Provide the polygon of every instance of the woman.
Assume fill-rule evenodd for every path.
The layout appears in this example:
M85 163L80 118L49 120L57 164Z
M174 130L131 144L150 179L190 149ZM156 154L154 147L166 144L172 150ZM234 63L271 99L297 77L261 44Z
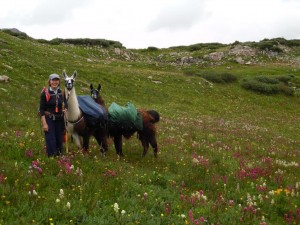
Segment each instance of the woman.
M39 108L41 117L42 127L44 131L45 135L46 146L47 152L48 157L62 155L63 136L65 128L63 112L65 103L64 97L62 92L60 88L60 79L59 75L55 74L50 74L48 82L49 84L49 88L43 88L40 99L40 106Z

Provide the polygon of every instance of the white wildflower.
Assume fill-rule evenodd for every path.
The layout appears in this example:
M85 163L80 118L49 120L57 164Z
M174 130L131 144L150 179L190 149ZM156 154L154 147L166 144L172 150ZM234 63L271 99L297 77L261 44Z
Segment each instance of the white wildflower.
M117 214L119 211L119 207L118 203L114 203L114 207L113 205L114 209L114 210Z
M60 189L59 197L62 199L63 197L64 199L64 193L63 189Z
M70 209L71 205L70 202L67 202L66 207L68 208L66 209Z

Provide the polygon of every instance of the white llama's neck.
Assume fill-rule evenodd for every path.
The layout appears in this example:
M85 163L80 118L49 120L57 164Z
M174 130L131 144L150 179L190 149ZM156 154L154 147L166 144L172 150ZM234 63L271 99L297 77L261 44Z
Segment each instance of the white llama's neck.
M76 94L75 89L75 87L74 86L70 92L66 89L65 91L67 98L68 109L67 112L67 119L70 121L74 121L78 120L81 116L82 115L80 110Z

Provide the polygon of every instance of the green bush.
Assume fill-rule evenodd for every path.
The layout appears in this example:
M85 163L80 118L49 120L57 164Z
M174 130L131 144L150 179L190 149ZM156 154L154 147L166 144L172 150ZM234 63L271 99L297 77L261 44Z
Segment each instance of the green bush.
M105 48L112 47L123 48L122 44L119 42L110 40L100 39L91 39L87 38L83 39L66 39L56 38L49 41L49 44L55 45L64 44L82 45L93 46L100 46Z
M150 51L155 51L160 50L156 47L150 46L146 49Z
M286 84L288 84L288 82L292 80L293 77L294 79L294 76L292 75L280 75L282 76L277 76L276 78L277 80Z
M293 78L293 75L282 75L280 76L275 77L265 76L260 76L254 77L250 79L243 79L241 83L242 87L248 90L250 90L263 94L269 94L267 95L273 94L282 93L286 95L291 96L295 94L293 88L288 86L289 85L289 81Z
M229 83L233 82L237 80L237 77L235 75L228 73L218 73L210 72L212 73L208 73L201 75L200 76L209 81L215 83Z
M280 92L281 92L286 95L289 96L293 96L294 94L294 89L290 87L287 87L289 86L283 84L282 82L280 85L279 83L279 87L278 85Z
M279 80L273 77L267 76L258 76L254 78L256 80L263 83L270 84L278 84L279 82Z
M26 33L19 31L16 29L2 29L3 32L13 36L17 37L21 39L31 39Z
M242 79L241 86L244 88L248 90L254 91L262 94L266 94L268 95L275 94L279 93L279 89L277 85L273 84L269 84L267 83L261 82L255 79L250 79L248 80L244 79L243 81Z

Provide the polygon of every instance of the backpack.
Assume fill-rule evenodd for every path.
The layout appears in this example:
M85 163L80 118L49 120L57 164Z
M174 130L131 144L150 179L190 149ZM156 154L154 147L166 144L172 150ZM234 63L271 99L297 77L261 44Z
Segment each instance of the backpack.
M91 97L92 96L77 96L79 106L82 112L87 125L87 127L92 128L103 127L107 124L108 118L107 112L104 107L95 102Z
M41 92L41 95L44 91L45 93L47 103L50 99L50 94L48 88L44 86ZM41 115L39 105L37 111L37 115L40 119Z
M128 102L126 106L121 106L114 102L110 105L110 106L108 110L109 112L109 119L108 117L110 127L118 127L124 130L130 130L134 129L141 130L143 129L142 117L141 113L138 112L136 108L132 103Z
M49 92L49 89L48 88L44 86L41 92L41 95L44 91L45 92L46 100L47 103L49 101L51 96ZM38 111L37 109L38 112L37 113L38 117L41 117L40 109L38 105ZM62 95L64 98L64 91L62 91Z

